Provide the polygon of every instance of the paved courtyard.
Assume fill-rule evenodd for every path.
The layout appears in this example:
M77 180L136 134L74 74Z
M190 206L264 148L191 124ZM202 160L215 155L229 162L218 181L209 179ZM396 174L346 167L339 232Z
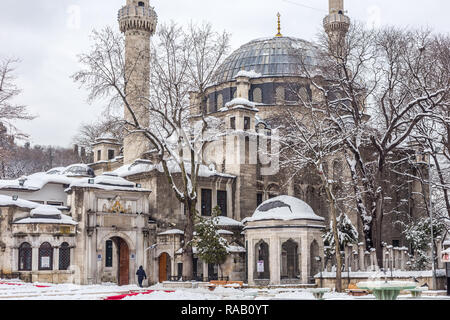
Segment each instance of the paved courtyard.
M120 300L314 300L313 294L306 289L240 289L219 287L212 291L205 288L188 289L182 288L167 289L160 284L145 288L140 288L135 285L121 286L117 286L116 284L106 283L99 285L89 285L83 286L71 284L63 284L25 283L19 280L0 280L0 300ZM360 297L354 297L344 293L337 293L331 292L324 295L325 300L367 300L375 299L373 295L369 295ZM443 296L444 292L429 292L421 299L425 300L432 299L441 299L450 300L450 297ZM410 294L404 294L399 296L399 300L408 299L413 299Z

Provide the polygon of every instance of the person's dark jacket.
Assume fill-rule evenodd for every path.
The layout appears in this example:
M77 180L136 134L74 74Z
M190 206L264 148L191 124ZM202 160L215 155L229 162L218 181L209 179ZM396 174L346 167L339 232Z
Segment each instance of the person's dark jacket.
M137 273L136 271L136 276L137 274L139 278L144 278L146 279L147 277L145 271L142 269L138 269Z

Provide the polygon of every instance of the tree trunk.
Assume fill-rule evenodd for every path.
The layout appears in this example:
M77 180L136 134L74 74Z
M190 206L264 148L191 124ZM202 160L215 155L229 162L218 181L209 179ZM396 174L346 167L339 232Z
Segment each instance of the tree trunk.
M188 281L193 280L193 270L194 272L193 263L193 251L191 243L193 239L194 228L196 209L196 200L187 200L185 203L185 208L187 208L186 213L187 217L186 218L186 224L184 232L185 237L184 242L184 248L182 256L183 266L183 280Z
M323 183L327 196L330 207L331 218L332 224L332 228L335 245L336 267L336 288L335 288L337 292L342 292L342 266L341 251L340 247L338 230L336 212L336 201L331 189L332 186L328 183L327 177L325 177L322 172L321 176Z

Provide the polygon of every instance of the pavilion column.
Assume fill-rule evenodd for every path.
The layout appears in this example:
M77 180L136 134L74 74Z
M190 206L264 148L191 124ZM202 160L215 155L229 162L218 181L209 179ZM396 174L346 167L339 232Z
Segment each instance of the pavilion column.
M377 262L376 251L374 248L372 248L370 254L370 267L371 271L374 271L379 267Z
M358 253L359 263L359 271L364 271L366 270L365 265L365 250L364 245L363 243L359 243L358 245L358 249L359 255Z
M301 279L302 283L307 284L308 282L308 277L309 271L308 273L309 262L308 264L309 258L309 254L306 254L309 252L308 243L308 238L306 235L302 237L301 242Z
M247 255L247 280L249 285L254 285L254 273L255 261L256 261L255 257L254 248L255 245L252 238L248 240Z
M280 247L281 246L279 238L277 237L272 236L270 239L269 248L269 253L270 275L270 284L279 284L281 283L280 274L280 262L281 258Z

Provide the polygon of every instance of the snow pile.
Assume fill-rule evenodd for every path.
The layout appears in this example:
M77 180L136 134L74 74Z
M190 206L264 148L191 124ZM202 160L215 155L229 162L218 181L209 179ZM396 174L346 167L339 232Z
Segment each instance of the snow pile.
M248 71L244 70L240 70L234 78L241 77L254 78L258 78L263 76L261 74L256 72L253 70Z
M158 235L172 235L177 234L184 235L184 232L182 230L176 229L170 229L172 230L168 230L164 232L158 233Z
M262 203L256 210L252 217L243 219L243 223L254 221L267 220L285 220L283 221L305 219L309 220L324 221L325 219L315 214L312 208L302 200L289 196L278 196L278 197L270 199Z

